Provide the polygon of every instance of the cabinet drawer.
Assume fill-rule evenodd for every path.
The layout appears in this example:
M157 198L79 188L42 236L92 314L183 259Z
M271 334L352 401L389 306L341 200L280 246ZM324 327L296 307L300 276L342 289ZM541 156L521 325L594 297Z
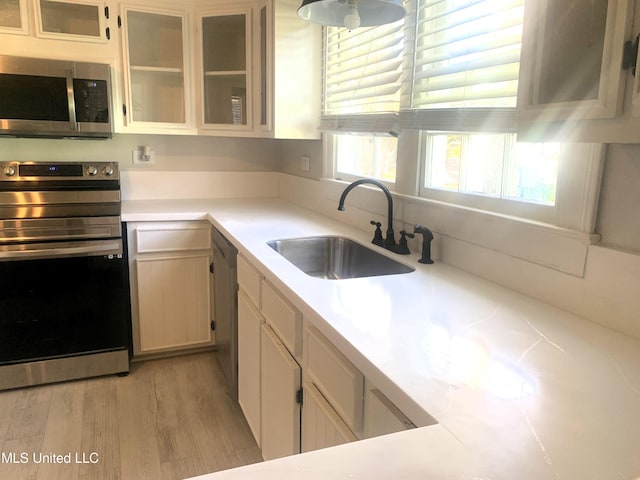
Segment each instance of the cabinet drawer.
M269 282L262 280L262 299L261 310L267 322L279 336L283 343L295 358L300 355L302 341L301 332L302 317L301 313L279 294Z
M254 304L256 307L261 308L261 275L242 255L238 255L237 260L237 277L238 283L242 289Z
M180 251L207 250L211 249L211 239L210 226L207 222L201 223L183 223L179 222L175 223L152 223L139 226L135 228L136 249L137 253L150 253Z
M328 401L353 432L359 432L362 428L363 408L364 378L360 371L356 368L327 340L314 328L306 328L305 333L305 339L304 350L306 371L313 382Z

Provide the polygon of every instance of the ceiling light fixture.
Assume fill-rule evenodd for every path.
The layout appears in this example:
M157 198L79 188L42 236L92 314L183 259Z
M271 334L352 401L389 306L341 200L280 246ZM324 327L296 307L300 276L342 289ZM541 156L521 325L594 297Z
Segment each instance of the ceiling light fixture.
M298 12L299 17L310 22L324 25L346 27L350 29L380 25L394 22L403 18L406 13L401 0L303 0Z

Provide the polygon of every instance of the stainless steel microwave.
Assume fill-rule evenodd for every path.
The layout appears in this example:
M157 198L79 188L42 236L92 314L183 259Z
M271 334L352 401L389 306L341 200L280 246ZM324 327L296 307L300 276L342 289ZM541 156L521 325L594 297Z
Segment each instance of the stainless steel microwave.
M27 137L80 138L108 138L112 137L111 86L109 65L104 64L29 58L0 55L0 135Z

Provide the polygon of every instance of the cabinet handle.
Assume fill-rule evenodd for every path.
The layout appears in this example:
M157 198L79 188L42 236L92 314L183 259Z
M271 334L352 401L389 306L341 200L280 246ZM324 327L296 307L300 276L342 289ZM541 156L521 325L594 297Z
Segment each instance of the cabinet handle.
M118 15L117 20L117 24L118 28L121 28L122 26L122 19L120 15Z
M632 75L635 76L636 72L637 60L640 35L635 37L635 43L630 40L626 41L624 46L622 67L625 71L631 68Z
M104 10L104 14L106 19L109 19L109 7L107 6L105 6Z
M108 27L106 27L106 36L107 40L110 40L111 36L110 32L110 28Z

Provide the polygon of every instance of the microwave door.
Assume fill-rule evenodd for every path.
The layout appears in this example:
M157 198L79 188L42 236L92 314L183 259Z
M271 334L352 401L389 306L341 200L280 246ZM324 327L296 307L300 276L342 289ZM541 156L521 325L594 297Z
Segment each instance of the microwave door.
M41 76L25 74L15 74L1 73L0 78L0 120L2 129L11 133L28 135L33 134L54 134L70 130L75 128L75 119L70 117L69 98L69 80L64 77Z
M112 132L110 78L110 66L105 64L29 58L0 55L0 135L65 138L63 137L111 138Z

